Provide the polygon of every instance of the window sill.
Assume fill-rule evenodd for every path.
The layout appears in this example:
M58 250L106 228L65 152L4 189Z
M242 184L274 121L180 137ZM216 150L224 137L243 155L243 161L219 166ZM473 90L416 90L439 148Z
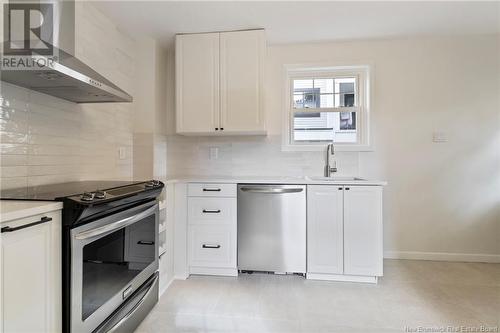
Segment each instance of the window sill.
M288 152L315 152L319 151L323 152L325 150L328 143L323 143L325 144L304 145L282 144L281 151ZM357 145L353 145L337 144L334 143L335 151L338 152L374 152L373 146L368 144L366 145L361 144Z

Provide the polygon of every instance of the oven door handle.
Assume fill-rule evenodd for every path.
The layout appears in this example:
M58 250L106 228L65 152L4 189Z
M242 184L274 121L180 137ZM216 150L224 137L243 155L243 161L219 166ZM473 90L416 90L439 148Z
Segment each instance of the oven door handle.
M132 224L154 213L157 208L157 205L154 205L146 210L141 212L140 213L106 225L101 227L96 228L81 232L75 235L74 238L78 240L84 240L98 236L103 234L112 232Z

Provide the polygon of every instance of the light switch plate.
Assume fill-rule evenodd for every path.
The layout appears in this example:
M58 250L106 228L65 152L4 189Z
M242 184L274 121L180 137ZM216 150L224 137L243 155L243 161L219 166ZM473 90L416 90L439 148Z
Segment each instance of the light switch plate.
M448 136L446 132L438 131L434 131L433 134L432 138L433 142L437 143L441 143L448 142Z
M122 160L126 158L126 147L119 147L118 151L119 159Z

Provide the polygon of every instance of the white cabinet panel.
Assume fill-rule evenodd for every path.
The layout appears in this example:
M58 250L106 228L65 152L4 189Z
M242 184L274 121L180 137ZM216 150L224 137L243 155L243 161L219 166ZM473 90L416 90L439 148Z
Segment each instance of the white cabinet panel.
M61 231L60 227L61 215L59 211L3 223L2 227L6 226L15 227L38 221L44 216L51 217L52 221L29 227L9 233L2 233L1 240L1 281L0 288L2 314L1 323L1 332L5 333L24 332L61 332Z
M244 132L257 134L264 133L265 126L262 102L262 93L265 41L263 29L262 30L248 31L225 32L220 34L220 69L221 77L220 81L221 89L221 127L226 134Z
M187 243L189 274L225 275L237 276L237 213L236 184L195 184L188 184L187 213L188 230Z
M236 217L236 198L220 198L198 197L190 197L188 200L188 220L190 224L200 224L204 225L211 224L234 224Z
M236 197L236 193L237 189L236 184L218 184L208 183L204 184L200 183L193 183L188 185L188 196L193 197L193 196L208 197Z
M176 117L177 133L188 135L245 135L265 134L265 123L263 105L263 79L265 55L265 43L264 30L245 31L197 34L186 34L176 36Z
M180 35L176 36L176 125L178 133L194 133L205 134L214 132L219 125L219 33L208 33L206 34L194 34Z
M344 273L350 275L381 276L383 271L382 212L382 188L378 186L346 186L344 193Z
M307 266L308 273L331 274L343 274L343 190L342 186L334 186L314 185L308 186L307 199Z
M189 238L190 236L189 258L191 266L219 268L232 268L236 267L236 234L231 226L197 226L190 226Z

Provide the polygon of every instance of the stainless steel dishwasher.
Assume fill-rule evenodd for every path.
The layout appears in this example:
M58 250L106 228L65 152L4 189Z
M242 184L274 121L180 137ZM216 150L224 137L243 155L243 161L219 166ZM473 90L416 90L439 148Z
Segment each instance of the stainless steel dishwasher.
M238 212L238 269L244 271L267 271L283 273L306 273L306 187L302 185L239 184L237 196Z

